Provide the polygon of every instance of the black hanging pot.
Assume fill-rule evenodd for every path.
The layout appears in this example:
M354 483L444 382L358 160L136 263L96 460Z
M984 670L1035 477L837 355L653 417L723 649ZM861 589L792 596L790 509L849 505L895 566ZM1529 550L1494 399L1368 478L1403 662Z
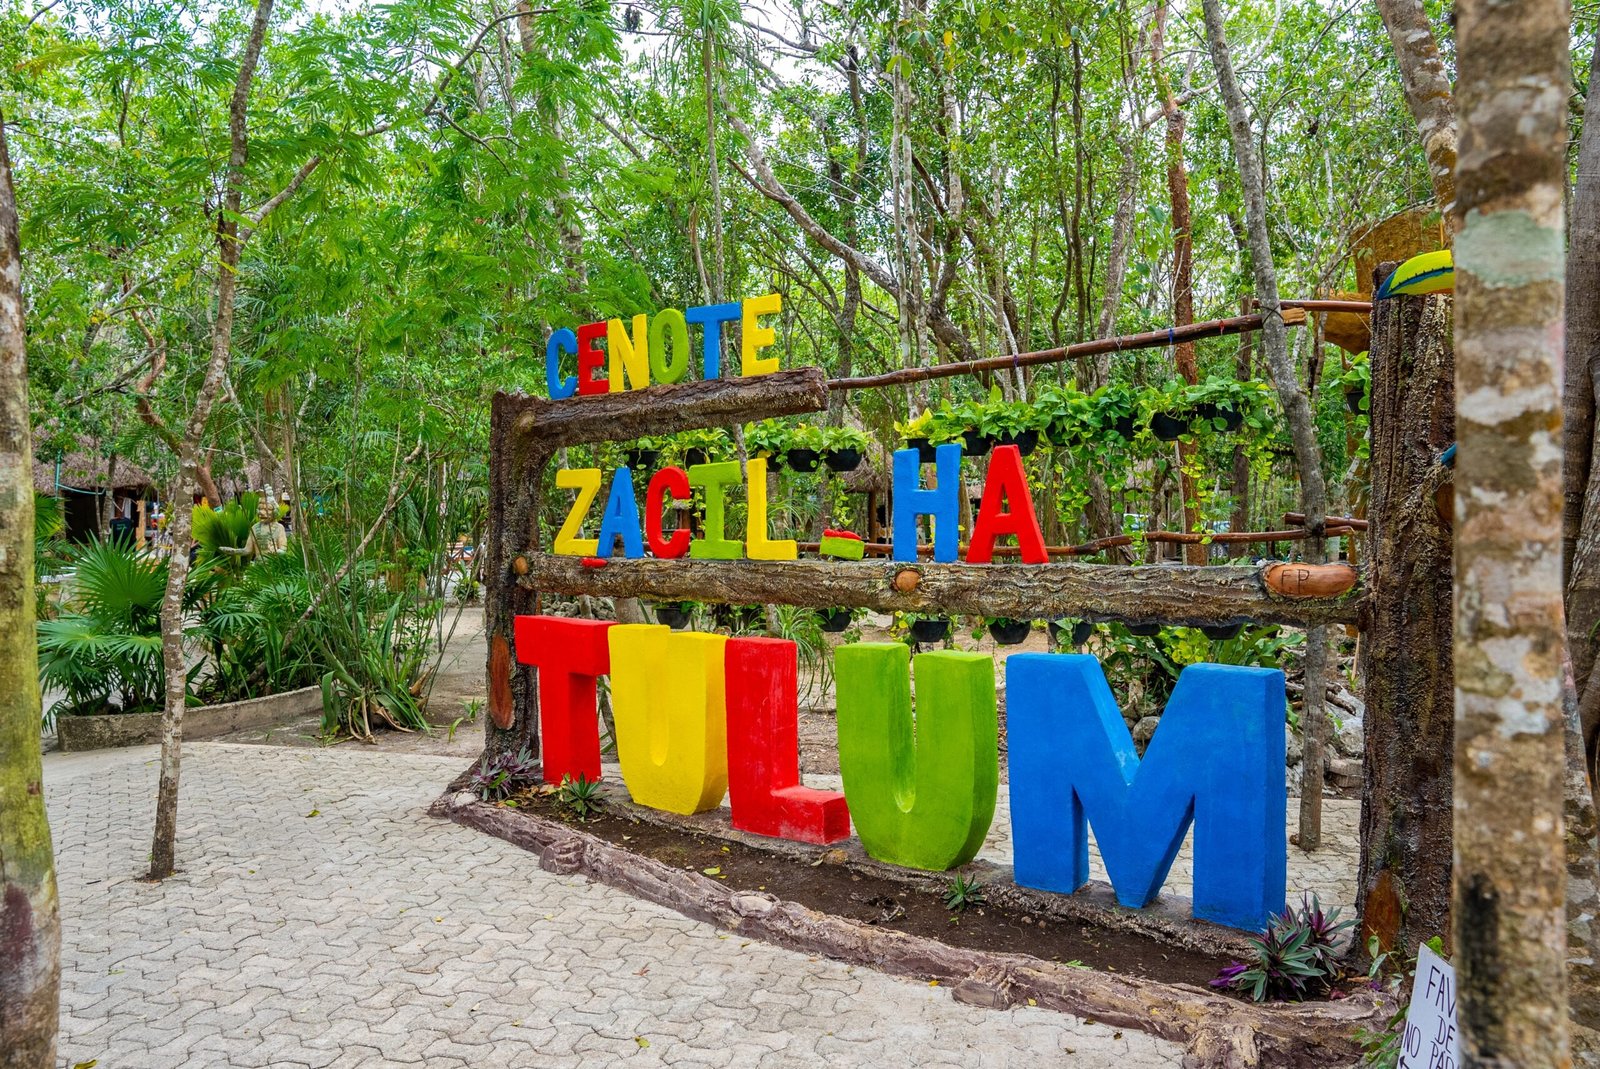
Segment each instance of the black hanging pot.
M850 626L852 614L851 610L846 608L819 610L821 631L831 633L839 633L844 631Z
M1156 623L1130 623L1126 625L1129 634L1139 637L1156 637L1160 632L1162 624Z
M655 609L658 622L665 624L674 630L681 629L689 623L691 618L691 612L680 603L665 603L656 605Z
M994 639L997 644L1007 646L1020 644L1030 635L1032 625L1030 621L1022 621L1006 619L997 619L990 622L988 626L989 633Z
M1136 421L1132 415L1120 417L1113 422L1111 429L1123 438L1130 441L1135 437L1137 430Z
M948 634L950 623L948 619L920 619L912 622L910 626L910 632L913 639L919 643L928 643L942 641Z
M1223 430L1228 433L1237 432L1243 424L1243 413L1236 409L1221 407L1217 411L1215 417L1223 420Z
M975 429L969 429L963 433L964 452L969 457L980 457L989 453L995 443L992 439Z
M1227 640L1237 637L1243 630L1244 622L1228 625L1206 625L1201 628L1202 632L1208 639L1217 640Z
M1051 620L1048 627L1052 647L1058 647L1065 644L1075 647L1081 647L1093 632L1094 626L1092 622L1087 620L1072 621L1070 629L1066 620ZM1068 640L1064 644L1063 637Z
M1345 388L1344 395L1347 407L1352 414L1359 415L1363 414L1362 409L1362 402L1366 395L1365 388Z
M1027 430L1014 435L1006 434L998 437L996 444L1001 445L1013 445L1017 446L1020 456L1027 457L1037 448L1039 435L1037 430Z
M771 453L766 457L768 472L777 472L782 470L785 465L784 455L780 453Z
M638 449L627 451L627 463L630 469L644 469L653 466L659 458L659 449Z
M845 448L830 450L824 454L823 458L827 466L833 471L842 473L855 470L860 464L862 460L861 451L853 446Z
M1181 418L1179 413L1171 412L1157 412L1152 415L1150 422L1150 427L1154 436L1158 439L1164 441L1174 441L1180 438L1188 429L1188 422Z
M706 449L697 447L684 450L684 461L685 465L690 467L705 464L708 459L708 454Z
M816 471L822 457L816 449L794 448L788 451L786 455L786 462L795 472L808 473Z
M905 439L905 447L917 450L919 454L919 460L921 464L930 464L936 462L936 448L927 437Z

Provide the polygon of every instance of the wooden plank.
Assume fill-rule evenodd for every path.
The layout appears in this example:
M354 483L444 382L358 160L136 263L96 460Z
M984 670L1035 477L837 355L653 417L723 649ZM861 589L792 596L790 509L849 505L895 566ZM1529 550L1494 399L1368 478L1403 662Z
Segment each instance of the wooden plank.
M498 394L496 412L508 421L503 425L514 441L535 444L545 450L604 441L619 441L822 410L827 404L827 384L822 368L808 367L753 377L694 381L613 393L571 397L558 400L514 394Z
M1300 626L1358 623L1362 589L1360 584L1335 597L1295 598L1271 592L1262 567L1120 566L1077 564L906 564L878 561L703 561L612 558L602 568L582 565L580 558L528 553L526 573L517 580L521 589L546 593L755 604L773 603L819 607L860 607L879 611L938 612L1032 619L1062 617L1199 626L1252 621ZM897 589L896 577L913 570L919 577L913 590Z

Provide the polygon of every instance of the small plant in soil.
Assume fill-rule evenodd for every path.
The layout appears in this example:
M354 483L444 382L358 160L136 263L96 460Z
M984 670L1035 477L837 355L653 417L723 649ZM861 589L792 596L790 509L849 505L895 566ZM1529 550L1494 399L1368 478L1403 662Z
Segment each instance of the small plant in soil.
M537 762L528 748L524 748L514 753L506 751L482 759L472 772L470 778L471 789L484 801L503 801L516 791L531 784L537 776Z
M599 813L604 804L600 795L599 782L589 780L580 773L577 777L564 776L556 795L557 803L572 812L579 820L585 820Z
M1271 919L1261 938L1248 940L1256 953L1251 961L1229 963L1211 983L1213 987L1244 992L1254 1001L1298 1001L1326 993L1338 977L1336 941L1339 933L1353 925L1353 921L1338 921L1340 909L1324 912L1316 895L1312 895L1296 910L1287 909Z
M946 889L945 907L953 913L963 913L969 909L979 907L985 904L986 898L981 882L975 877L970 877L958 873L950 879Z

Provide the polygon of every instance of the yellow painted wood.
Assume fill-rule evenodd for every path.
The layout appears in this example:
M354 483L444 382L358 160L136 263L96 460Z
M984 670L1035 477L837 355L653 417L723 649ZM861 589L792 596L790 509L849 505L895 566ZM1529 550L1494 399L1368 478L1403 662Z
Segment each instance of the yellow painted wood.
M767 462L765 457L747 460L747 526L744 552L748 558L759 560L793 560L798 558L797 541L786 539L769 539L768 531Z
M590 557L598 555L598 538L580 538L582 521L586 518L601 487L602 475L599 468L557 469L554 482L559 489L572 489L578 491L575 501L554 539L553 552L559 555Z

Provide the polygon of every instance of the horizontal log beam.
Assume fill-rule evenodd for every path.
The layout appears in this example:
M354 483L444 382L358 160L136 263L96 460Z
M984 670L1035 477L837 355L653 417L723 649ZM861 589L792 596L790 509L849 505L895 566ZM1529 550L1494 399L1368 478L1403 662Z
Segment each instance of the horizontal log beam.
M909 564L869 561L703 561L612 558L601 567L586 566L579 558L531 553L515 561L518 586L533 592L748 604L786 604L823 608L842 607L1032 619L1063 617L1194 626L1254 622L1303 626L1357 623L1362 590L1359 583L1337 596L1298 598L1275 593L1265 579L1266 568L1221 566L1121 566L1078 564ZM914 584L904 573L915 572Z
M563 447L750 422L763 419L823 410L827 404L826 378L821 368L808 367L758 376L697 381L611 393L573 397L556 400L512 394L496 395L509 430L519 442L548 452Z

